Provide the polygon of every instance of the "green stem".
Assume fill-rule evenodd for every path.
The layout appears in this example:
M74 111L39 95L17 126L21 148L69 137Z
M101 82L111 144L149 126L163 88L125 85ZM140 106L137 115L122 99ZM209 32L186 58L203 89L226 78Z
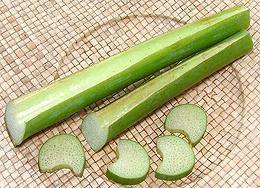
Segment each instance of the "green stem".
M89 114L85 119L82 126L82 130L92 148L96 151L100 150L106 143L114 138L126 129L172 98L180 94L195 84L239 58L252 50L253 43L250 34L245 30L234 35L213 47L189 59L150 81L123 97L100 110L96 112Z
M19 145L28 137L69 116L87 106L127 86L132 83L145 77L159 70L211 46L239 31L248 27L250 21L249 10L243 7L238 6L201 20L184 26L151 39L112 57L59 81L53 83L46 87L13 100L8 103L6 109L6 122L9 133L14 145Z

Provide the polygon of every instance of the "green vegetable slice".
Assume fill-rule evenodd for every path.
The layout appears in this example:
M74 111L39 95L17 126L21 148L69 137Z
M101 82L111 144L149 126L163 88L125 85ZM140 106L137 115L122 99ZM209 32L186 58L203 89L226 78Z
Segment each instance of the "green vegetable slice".
M191 146L184 140L183 139L176 136L170 135L172 136L163 136L158 138L157 141L157 150L161 157L162 157L162 161L158 167L157 168L155 173L155 177L159 179L171 181L175 181L180 179L190 174L191 173L195 163L195 156Z
M194 146L199 143L203 136L206 130L207 124L207 116L205 111L200 107L196 105L192 104L185 104L183 105L179 105L171 110L167 116L165 123L165 129L166 129L172 133L174 133L178 132L184 134L188 139L193 146Z
M217 43L239 31L245 29L249 26L250 19L249 10L243 6L238 6L176 29L153 38L123 52L107 59L88 68L71 75L61 80L54 82L48 86L41 89L25 95L11 101L7 104L5 118L10 137L14 145L19 145L27 138L40 131L54 124L87 106L129 85L134 82L143 78L161 69L177 62Z
M138 143L134 141L128 140L120 140L117 149L117 154L118 158L116 162L112 163L108 168L106 174L107 177L111 180L123 185L132 185L140 183L145 180L146 177L149 170L150 163L149 161L149 157L145 149Z
M62 135L58 135L54 136L46 141L42 146L39 153L38 164L41 173L42 172L53 172L57 170L64 169L64 168L69 169L77 176L82 176L83 174L86 159L85 158L85 153L83 148L78 138L72 135L66 134L60 134Z
M96 112L87 115L82 124L82 131L93 150L98 151L108 142L114 138L126 129L133 125L139 120L146 116L151 112L172 98L180 94L195 84L239 58L252 50L253 43L250 35L247 31L242 31L225 40L213 47L189 59L148 82L126 95Z

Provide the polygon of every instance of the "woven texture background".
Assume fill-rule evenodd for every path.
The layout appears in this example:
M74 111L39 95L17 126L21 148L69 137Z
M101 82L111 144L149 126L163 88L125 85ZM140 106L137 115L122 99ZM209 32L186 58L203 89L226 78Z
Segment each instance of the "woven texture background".
M166 187L170 186L197 187L260 187L260 77L260 43L260 7L257 0L121 0L0 0L0 9L0 126L0 187L119 187L108 181L104 174L108 165L115 159L115 149L119 138L128 138L140 142L148 152L151 159L151 168L147 179L136 187ZM4 120L5 105L8 101L28 92L47 85L56 79L62 78L145 40L186 23L235 5L243 4L251 10L251 24L250 31L254 40L254 48L253 52L205 80L182 95L170 101L133 127L122 134L116 140L112 141L98 153L94 153L86 142L79 128L83 118L90 110L96 110L106 105L135 88L142 80L107 98L94 104L53 127L30 138L19 147L14 148L8 136ZM177 182L165 182L158 180L154 177L154 171L161 160L155 150L155 144L157 136L169 133L163 129L163 123L168 112L175 104L192 103L201 105L207 111L209 124L203 140L194 148L196 155L196 165L191 175ZM82 178L75 177L67 170L61 170L51 174L38 172L37 159L40 146L49 138L62 132L74 134L82 141L86 151L87 165Z

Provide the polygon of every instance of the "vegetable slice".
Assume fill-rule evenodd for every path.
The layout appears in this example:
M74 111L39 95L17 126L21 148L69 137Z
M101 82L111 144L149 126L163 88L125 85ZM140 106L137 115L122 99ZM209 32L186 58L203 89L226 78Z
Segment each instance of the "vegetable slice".
M113 139L123 131L172 98L180 94L195 84L239 58L252 50L253 43L250 35L247 31L242 31L227 39L215 46L189 59L173 68L141 86L128 94L100 110L87 115L82 124L82 131L93 150L98 151L109 141Z
M119 90L140 79L165 67L211 46L216 43L249 26L250 18L248 8L238 6L224 11L215 15L187 25L151 39L112 57L59 81L53 83L46 87L23 96L9 102L6 107L6 113L5 118L9 134L14 145L19 145L27 138L51 125L52 125L69 116L83 108Z
M207 122L207 117L206 113L203 109L196 105L192 104L185 104L183 105L179 105L171 110L167 116L165 123L165 129L166 129L172 133L174 133L178 132L184 134L188 139L193 146L194 146L199 143L199 142L202 138L206 130Z
M54 136L46 141L42 146L39 153L38 165L41 172L52 172L65 168L72 170L73 173L77 176L82 176L83 174L86 158L85 160L85 155L84 150L78 138L72 135L66 134L60 134L62 135L58 135Z
M158 138L157 141L157 150L160 155L163 159L159 166L157 168L155 173L155 177L159 179L171 181L175 181L184 177L191 173L195 163L195 156L191 146L184 140L183 139L176 136L170 135L172 136L163 136Z
M145 179L149 170L150 163L149 161L149 157L145 149L138 143L134 141L130 140L120 140L117 149L117 157L118 157L117 161L113 163L109 166L107 170L106 175L110 180L114 181L123 185L132 185L140 183Z

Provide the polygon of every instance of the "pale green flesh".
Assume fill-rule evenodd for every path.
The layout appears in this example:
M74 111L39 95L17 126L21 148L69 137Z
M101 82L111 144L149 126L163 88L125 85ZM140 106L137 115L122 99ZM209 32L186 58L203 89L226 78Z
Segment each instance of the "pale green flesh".
M211 48L189 59L143 85L121 98L102 109L90 115L96 120L94 121L87 116L82 125L82 131L87 140L92 148L96 151L100 150L106 143L114 138L127 128L134 124L154 110L159 107L172 98L180 94L195 84L239 58L252 50L253 42L248 32L242 31ZM99 138L98 135L104 135Z
M199 142L202 138L206 130L207 122L207 116L204 110L196 105L190 104L186 104L182 105L179 105L175 107L171 110L167 116L165 123L165 129L169 130L172 133L180 132L185 134L192 145L194 146L199 143Z
M158 138L157 141L157 148L158 152L162 158L162 161L157 168L155 173L155 177L159 179L171 181L175 181L184 177L188 175L192 170L194 166L195 162L195 156L191 146L184 140L181 138L171 135L173 136L163 136Z
M149 170L150 163L149 161L149 157L146 151L139 143L129 140L120 140L117 149L117 155L118 159L108 167L106 175L109 179L118 183L126 185L131 185L141 183L145 178L146 177Z
M144 77L180 60L209 47L235 33L249 26L249 10L243 7L235 7L205 19L187 25L151 39L123 52L59 81L57 81L44 88L18 98L10 102L6 109L6 122L9 134L14 144L17 145L21 144L23 140L51 125L52 125L104 97L111 94Z
M67 134L60 134L62 135L58 135L54 136L46 141L42 146L39 153L38 165L41 172L53 172L57 170L64 169L70 169L77 176L82 176L84 170L85 164L85 155L83 147L80 142L75 136Z
M88 143L91 147L93 150L97 151L102 148L107 141L108 139L108 132L109 132L108 128L104 126L104 123L101 123L98 121L103 119L97 118L96 113L89 113L83 121L81 126L81 130L83 134L86 138Z

